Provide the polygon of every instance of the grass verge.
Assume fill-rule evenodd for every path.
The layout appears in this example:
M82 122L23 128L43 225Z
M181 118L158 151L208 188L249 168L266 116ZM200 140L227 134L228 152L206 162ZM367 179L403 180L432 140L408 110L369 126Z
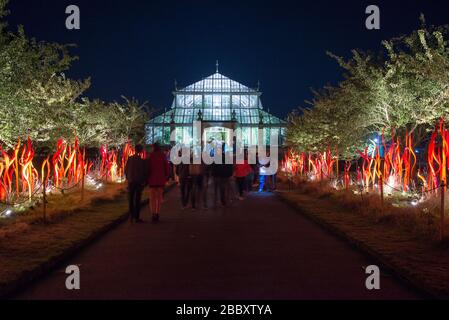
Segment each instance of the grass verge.
M282 191L277 194L288 203L293 206L300 212L328 229L334 233L348 240L354 245L372 256L391 272L413 286L427 293L432 297L445 299L449 298L449 252L447 245L443 245L400 226L390 219L380 219L374 215L364 214L365 208L349 209L336 198L329 195L309 194L296 190L291 191Z
M124 190L111 197L98 198L81 208L74 210L69 214L59 215L55 214L54 218L45 223L41 222L27 225L23 232L14 232L0 239L0 297L8 297L16 292L31 282L51 271L64 261L97 238L127 219L127 196ZM143 198L143 202L147 202L147 198ZM65 211L62 207L61 211Z

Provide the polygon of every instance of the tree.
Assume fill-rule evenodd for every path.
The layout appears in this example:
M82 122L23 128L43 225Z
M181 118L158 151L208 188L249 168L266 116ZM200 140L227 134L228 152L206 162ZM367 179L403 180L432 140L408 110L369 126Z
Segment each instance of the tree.
M137 100L124 98L124 103L107 103L98 99L90 100L83 96L84 92L91 86L91 79L79 80L68 79L64 74L78 58L70 54L71 45L64 45L35 40L27 37L23 27L19 27L16 33L8 31L6 23L2 20L8 13L6 9L7 0L0 0L0 115L0 145L11 147L16 143L19 137L23 139L29 136L33 141L38 142L38 148L53 147L60 137L70 141L76 133L83 145L94 147L104 144L117 146L130 140L141 141L144 135L144 124L150 115L146 104L140 105Z
M357 157L372 136L385 132L387 137L394 132L405 137L405 132L413 133L417 144L421 143L438 120L448 114L449 107L449 48L446 40L448 27L427 27L422 16L422 24L420 29L410 34L382 42L384 50L376 54L353 50L351 58L347 60L329 53L339 64L345 72L343 81L334 87L329 86L314 94L310 109L300 109L291 114L287 134L287 141L303 150L322 151L329 147L336 148L347 158Z

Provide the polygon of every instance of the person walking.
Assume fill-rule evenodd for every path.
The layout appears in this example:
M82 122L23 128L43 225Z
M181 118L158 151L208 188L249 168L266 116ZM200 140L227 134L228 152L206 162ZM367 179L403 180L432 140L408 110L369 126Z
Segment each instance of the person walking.
M272 178L270 173L269 172L270 162L264 164L260 162L259 173L259 192L263 192L265 190L264 189L268 192L272 191Z
M252 169L248 162L245 158L242 164L236 164L234 170L234 175L238 192L238 199L240 200L244 200L243 195L244 195L244 191L247 190L247 184L248 176L252 171Z
M246 181L246 189L248 193L252 192L255 179L256 179L256 171L258 171L257 165L255 164L250 164L251 171L250 172L247 176Z
M164 188L168 180L169 174L169 163L166 158L165 154L162 152L159 144L155 143L153 146L153 149L148 158L148 167L149 171L148 176L148 183L150 190L150 212L152 215L152 222L158 222L160 218L160 214L161 206L163 200L163 196Z
M212 179L212 165L208 165L203 163L203 174L204 172L203 179L203 207L204 209L208 209L208 204L209 188L210 182Z
M191 202L192 210L196 209L197 202L201 202L203 190L203 182L204 175L203 168L202 164L195 164L191 163L189 166L189 173L191 177L192 181L191 198Z
M177 177L177 181L180 188L182 209L184 210L187 208L190 197L191 186L192 182L189 172L189 164L185 164L181 162L180 164L176 165L175 170L176 175Z
M220 198L221 206L226 206L230 200L230 193L231 191L230 180L233 174L233 163L226 163L226 158L225 153L222 153L222 163L220 164L214 163L212 167L212 175L214 179L214 198L215 206L217 206L218 194ZM221 150L225 150L224 143Z
M143 160L141 156L143 151L143 146L139 144L135 146L135 154L129 158L125 166L125 174L128 184L128 193L130 222L142 223L144 221L140 219L140 206L141 202L142 194L145 184L147 178L146 174L147 170L147 166L145 164L145 160Z

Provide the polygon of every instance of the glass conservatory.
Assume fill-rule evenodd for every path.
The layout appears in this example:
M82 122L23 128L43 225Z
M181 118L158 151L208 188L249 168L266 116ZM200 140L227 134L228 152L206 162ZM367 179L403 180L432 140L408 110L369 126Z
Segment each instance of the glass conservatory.
M242 139L244 146L257 145L259 136L265 137L267 145L270 135L275 131L279 138L278 144L282 146L286 123L263 109L260 97L262 93L257 89L252 89L228 78L218 72L218 65L216 73L200 81L181 89L175 88L173 102L170 109L150 120L146 125L147 143L159 142L163 145L168 145L175 142L188 145L192 144L194 129L193 123L198 120L201 124L201 138L204 143L219 142L231 143L233 138L233 132ZM173 131L177 141L170 141ZM263 135L258 134L261 129Z

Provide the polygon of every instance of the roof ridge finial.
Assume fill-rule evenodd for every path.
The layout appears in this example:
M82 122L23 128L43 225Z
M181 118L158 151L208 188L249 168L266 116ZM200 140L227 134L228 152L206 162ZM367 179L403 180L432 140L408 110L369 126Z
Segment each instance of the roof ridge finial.
M219 73L219 62L217 58L216 63L216 73Z

